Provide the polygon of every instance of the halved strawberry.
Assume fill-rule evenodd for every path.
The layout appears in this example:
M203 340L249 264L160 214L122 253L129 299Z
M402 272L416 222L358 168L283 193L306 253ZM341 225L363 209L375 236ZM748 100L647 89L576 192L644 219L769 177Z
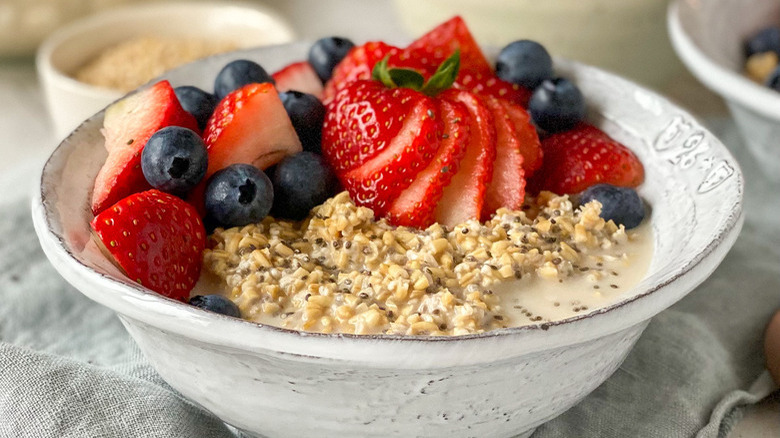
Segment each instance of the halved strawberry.
M436 116L434 100L409 88L383 89L387 99L364 100L358 104L360 117L350 117L351 111L344 111L345 119L336 119L324 127L323 154L334 167L343 159L353 164L347 172L343 167L336 172L342 184L349 192L353 200L359 205L372 208L377 216L383 216L393 199L410 184L419 171L430 162L438 146L437 132L441 129L441 123ZM329 151L342 151L327 144L325 137L332 138L338 135L328 131L341 131L345 136L339 142L349 142L350 138L356 143L361 142L361 137L368 136L370 141L361 144L356 167L355 158L344 155L340 159ZM396 120L386 131L383 124L374 125L373 120L385 113ZM409 113L386 111L396 101L401 104L395 108L411 107ZM345 92L362 88L364 81L357 81L344 88ZM377 130L365 129L364 120L371 126L375 126Z
M635 187L644 181L644 168L640 161L627 147L616 141L596 127L582 123L571 130L553 134L541 140L545 156L543 165L534 178L534 188L541 190L546 190L561 194L571 194L578 193L593 185L600 183L607 183L618 186Z
M202 221L193 207L174 196L153 189L128 196L102 212L93 219L91 225L96 242L129 278L154 291L171 298L184 301L199 278L206 235Z
M281 92L293 90L314 95L321 100L324 88L322 83L314 70L307 61L302 61L291 64L272 74L272 76L275 81L277 90Z
M468 91L477 94L490 96L504 99L508 101L526 108L533 92L519 85L510 83L502 80L495 76L492 72L487 74L479 73L462 72L456 80L454 87Z
M208 154L208 167L206 178L219 170L236 163L246 163L264 169L280 161L284 156L294 154L302 150L301 144L274 85L270 83L252 83L232 92L220 101L208 122L203 134Z
M524 156L523 168L525 172L526 178L530 178L543 164L543 152L538 134L532 123L529 113L523 108L511 102L501 99L499 101L504 108L510 121L513 125L515 134L519 141L520 153Z
M141 153L147 141L156 131L167 126L181 126L199 132L195 118L182 108L169 82L162 81L126 97L109 106L105 113L102 132L105 138L105 146L109 153L105 163L96 176L91 201L92 214L97 214L128 195L151 188L144 177L141 167Z
M449 226L453 226L464 222L470 219L479 219L482 211L486 188L490 182L493 170L493 162L496 156L495 141L496 135L491 113L487 107L472 93L451 89L442 93L439 98L464 104L468 112L467 120L469 125L469 139L466 149L465 155L461 161L459 171L453 176L449 185L444 189L443 194L436 207L435 214L436 221Z
M391 204L387 214L390 221L393 225L424 228L430 225L434 219L434 210L443 192L444 187L448 185L458 170L460 162L466 151L466 147L469 136L468 113L463 103L437 100L437 113L442 123L443 128L439 136L439 147L428 166L419 172L413 181Z
M523 168L524 159L520 151L520 139L517 135L506 111L499 99L485 95L482 100L490 110L493 118L496 135L496 156L493 165L492 179L485 192L485 200L482 210L481 219L485 220L499 208L504 207L515 210L521 209L525 194L525 174Z
M471 73L480 73L486 76L492 75L492 69L462 18L458 15L439 25L415 41L406 48L405 52L409 54L410 58L418 60L422 65L428 66L431 73L446 59L459 49L461 54L460 61L460 75Z

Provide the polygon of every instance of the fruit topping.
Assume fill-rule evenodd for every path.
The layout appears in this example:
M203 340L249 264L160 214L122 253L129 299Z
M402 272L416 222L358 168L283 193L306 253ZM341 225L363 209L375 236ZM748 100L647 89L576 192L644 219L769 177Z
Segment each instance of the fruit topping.
M419 61L424 67L430 76L435 71L439 65L458 50L460 51L460 71L462 75L469 74L481 74L485 76L493 76L492 70L484 55L461 17L456 16L451 19L439 25L410 44L405 51L409 59ZM399 66L405 67L408 65L400 64Z
M224 296L215 294L209 295L196 295L189 299L189 304L202 309L228 316L237 318L241 317L240 311L238 307L235 303Z
M217 171L235 163L246 163L264 169L278 162L286 155L294 154L302 150L299 139L275 88L272 83L248 84L232 92L221 100L208 122L203 135L208 154L208 165L207 178Z
M504 99L522 107L527 107L531 94L530 90L521 86L504 81L491 74L486 76L480 73L461 73L453 86L477 94L490 96Z
M263 171L249 164L237 163L220 170L208 180L204 194L205 201L206 217L217 225L227 228L258 222L267 216L273 204L274 194L272 184L270 180Z
M434 210L444 190L458 170L460 162L466 152L466 146L469 136L468 113L463 103L437 100L437 111L443 127L439 136L439 147L428 166L421 170L412 182L392 203L388 210L388 217L392 224L421 228L425 228L434 222Z
M173 89L183 109L194 116L201 131L204 129L209 118L212 114L218 102L217 97L194 86L181 86Z
M611 138L607 134L595 127L582 122L571 130L553 134L541 140L544 154L544 164L534 177L533 186L538 190L546 190L560 194L573 194L578 193L595 184L604 183L626 187L635 187L642 183L644 176L643 166L636 156L625 146Z
M585 117L585 102L579 88L570 81L564 78L556 78L543 81L534 91L529 103L528 109L535 124L540 128L550 133L565 131L573 127Z
M328 161L337 171L339 179L358 205L371 207L377 215L383 215L392 200L409 185L414 177L431 159L438 146L436 133L441 128L435 113L435 104L432 98L410 89L402 88L389 89L374 81L358 81L350 84L337 95L336 102L353 102L349 105L342 105L336 110L333 118L326 117L323 133L323 153ZM328 145L327 139L337 138L338 144L355 145L346 150ZM342 159L349 165L349 170L336 168ZM353 155L347 155L354 149Z
M144 176L141 167L141 153L148 139L158 130L168 126L180 126L198 131L197 123L194 117L182 108L169 82L162 81L126 97L109 106L104 113L103 131L108 157L96 177L92 194L91 205L93 214L97 214L127 196L151 188Z
M485 197L481 217L484 221L499 208L504 207L513 210L519 210L522 206L525 194L525 174L523 168L524 160L519 143L524 139L517 134L504 105L497 98L486 97L481 100L491 112L496 135L495 142L495 158L493 165L492 178L485 192Z
M376 63L389 56L389 62L394 65L396 64L396 59L400 56L401 50L382 42L368 42L362 45L352 48L345 57L333 70L331 78L326 82L323 94L323 101L327 103L334 97L337 91L346 85L354 81L363 79L363 80L372 78L372 71Z
M470 219L479 219L483 208L485 192L492 176L493 164L496 154L495 138L496 136L493 119L490 110L472 93L456 90L449 90L441 94L441 98L453 102L461 102L465 107L468 114L466 118L469 128L469 137L466 147L466 152L460 163L459 170L452 178L450 184L446 186L435 210L435 221L445 225L452 226L465 222Z
M583 192L580 196L580 203L584 204L595 200L601 203L601 210L600 217L607 221L611 220L618 224L624 225L626 229L630 229L634 228L640 224L644 218L645 214L645 208L643 203L637 192L633 188L625 187L620 187L609 184L598 184L590 187Z
M514 132L517 137L521 155L523 155L523 168L526 178L530 178L542 165L543 161L543 153L537 132L532 123L530 116L526 110L519 106L504 100L499 100L499 102L504 108L510 121L514 126Z
M230 93L246 85L254 83L274 83L273 79L262 66L252 61L244 59L240 59L231 62L224 66L221 71L217 74L214 84L214 93L217 98L221 100Z
M330 79L335 66L344 59L348 52L354 47L354 43L345 38L333 36L319 39L312 45L308 54L308 62L314 70L319 78L324 83Z
M308 215L311 209L323 203L329 198L337 193L339 185L338 181L332 169L322 156L308 151L304 151L294 155L286 157L273 168L272 179L274 194L274 202L272 211L273 217L295 220L302 220Z
M316 96L293 90L279 93L279 96L290 120L301 143L303 150L317 153L321 153L321 143L322 127L325 115L325 107Z
M141 156L142 171L147 181L152 187L182 198L204 178L207 168L207 154L204 142L198 134L189 129L176 126L169 126L158 131L151 136L143 150Z
M314 95L319 99L322 97L323 89L323 84L312 67L307 61L301 61L289 65L271 75L275 81L277 90L283 92L293 90Z
M545 80L553 77L552 59L546 49L539 43L529 40L519 40L509 44L502 49L497 57L495 74L502 80L531 89L535 88Z
M205 244L205 230L202 222L194 208L177 197L152 189L128 196L102 212L92 220L91 225L98 244L129 278L158 293L177 300L186 300L199 277L201 266L201 257Z

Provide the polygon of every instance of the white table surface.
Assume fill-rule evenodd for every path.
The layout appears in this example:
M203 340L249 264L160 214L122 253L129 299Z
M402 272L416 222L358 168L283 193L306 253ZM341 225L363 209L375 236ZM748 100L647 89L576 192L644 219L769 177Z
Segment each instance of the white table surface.
M37 80L32 57L12 59L0 59L0 131L3 135L0 141L0 175L11 173L26 174L24 180L28 182L27 187L0 187L0 202L8 191L32 190L38 176L37 170L59 141L54 135L47 114L41 89ZM302 0L273 3L288 17L301 38L311 39L327 34L337 27L334 23L345 22L345 16L354 17L344 34L358 41L368 39L380 39L390 35L405 37L407 32L402 27L390 1L375 1L334 0L326 2ZM689 109L706 121L709 117L723 117L726 113L723 103L686 74L682 76L663 92ZM776 402L764 402L747 410L745 417L730 434L731 438L780 437L780 405ZM382 17L382 20L372 20L367 17Z

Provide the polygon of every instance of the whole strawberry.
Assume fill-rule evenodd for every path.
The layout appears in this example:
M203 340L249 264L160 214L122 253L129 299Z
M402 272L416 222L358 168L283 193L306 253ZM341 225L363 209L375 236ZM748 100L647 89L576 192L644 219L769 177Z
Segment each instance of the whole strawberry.
M610 137L598 128L582 123L570 130L550 135L542 140L542 147L544 155L543 165L534 176L532 186L537 190L546 190L561 194L571 194L578 193L596 184L605 183L625 187L636 187L644 181L644 168L638 158L625 146Z
M98 243L129 278L154 291L171 298L184 301L189 297L189 293L199 278L206 235L202 221L193 207L177 197L153 189L128 196L97 215L90 224Z

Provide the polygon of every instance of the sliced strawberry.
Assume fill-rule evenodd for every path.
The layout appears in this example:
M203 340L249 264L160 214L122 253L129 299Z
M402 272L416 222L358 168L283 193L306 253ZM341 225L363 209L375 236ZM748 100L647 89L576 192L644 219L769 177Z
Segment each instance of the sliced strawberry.
M141 153L147 141L158 130L170 125L186 127L198 132L197 122L193 116L182 108L169 82L162 81L122 99L107 108L104 116L103 131L105 146L109 153L105 163L96 176L92 195L91 206L94 215L128 195L151 188L144 177L141 167Z
M543 164L543 152L538 134L531 121L529 113L523 108L511 102L501 99L500 102L504 108L510 121L513 125L515 134L519 141L520 153L524 156L523 168L525 172L526 178L530 178Z
M334 97L337 91L346 85L357 80L370 79L372 74L372 70L376 63L380 61L388 55L392 57L397 56L402 51L396 47L391 46L383 42L368 42L362 45L353 47L343 60L334 68L331 79L326 83L323 95L323 101L328 102Z
M434 211L437 204L442 195L444 187L449 184L453 176L457 173L460 162L465 153L469 134L468 113L463 103L438 100L437 105L437 111L443 127L439 139L439 148L428 166L419 172L412 183L393 201L388 211L388 218L394 225L424 228L430 225L434 220Z
M492 176L493 164L496 155L495 142L496 135L491 113L487 107L472 93L456 90L448 90L441 94L439 98L464 104L469 113L467 119L469 126L469 139L464 157L461 161L459 171L453 176L449 185L444 189L443 194L436 207L435 214L436 221L449 226L453 226L464 222L469 219L479 219L483 208L485 192Z
M419 60L423 65L427 66L430 74L444 61L459 48L461 53L460 64L461 75L468 73L480 73L486 76L492 75L492 69L462 18L457 16L443 23L416 40L405 49L412 59Z
M129 278L154 291L171 298L184 301L199 278L206 235L203 224L196 211L188 204L174 196L152 189L126 197L97 215L90 224L98 243Z
M542 146L545 156L543 165L534 178L534 186L540 190L546 190L561 194L571 194L578 193L595 184L602 183L628 187L636 187L644 181L644 169L638 158L625 146L611 138L604 132L593 126L582 123L571 130L553 134L542 140Z
M526 108L531 97L532 91L521 86L504 81L495 76L492 72L487 74L466 72L461 71L453 87L476 93L475 94L491 96L504 99Z
M492 179L485 192L485 200L482 210L482 219L486 220L499 208L503 207L515 210L521 209L525 194L525 174L523 168L524 159L521 153L520 139L517 135L506 111L499 99L487 95L482 100L490 110L493 118L496 135L496 155L493 165Z
M337 174L342 184L349 192L356 204L372 208L377 216L384 216L391 202L406 188L410 185L415 177L431 160L438 147L438 133L441 129L441 123L435 113L435 105L433 99L411 90L398 88L385 90L388 95L411 92L418 95L408 101L414 103L410 113L398 116L398 120L402 125L398 133L387 142L386 146L347 172ZM385 105L383 101L378 107L372 107L372 111L381 111ZM376 137L385 138L385 134L380 132Z
M353 82L341 90L336 97L327 105L325 120L323 126L322 149L323 154L337 173L343 173L359 166L388 147L406 123L405 119L419 102L428 98L415 91L405 88L389 89L379 82L362 80Z
M236 163L252 164L261 169L265 169L281 160L284 156L294 154L302 150L301 144L274 85L270 83L252 83L232 92L220 101L208 122L203 134L208 153L208 167L206 178L221 169Z
M272 76L276 83L276 87L279 92L293 90L311 94L321 99L324 88L322 83L314 70L307 61L302 61L291 64L272 74Z

